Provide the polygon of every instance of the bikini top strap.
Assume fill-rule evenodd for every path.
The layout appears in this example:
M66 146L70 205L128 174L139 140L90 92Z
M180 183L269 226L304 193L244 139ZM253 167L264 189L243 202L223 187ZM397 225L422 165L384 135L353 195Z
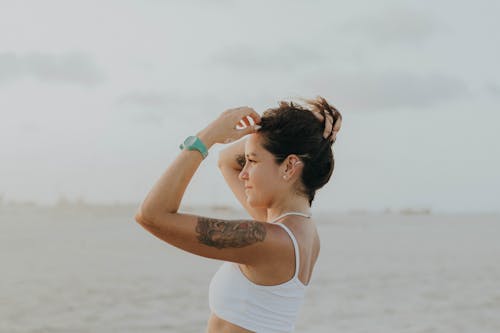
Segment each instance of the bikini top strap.
M295 278L298 276L300 265L300 257L298 244L294 235L292 231L285 225L281 223L275 223L278 225L282 227L289 235L292 240L294 248L295 256L295 272L293 278Z

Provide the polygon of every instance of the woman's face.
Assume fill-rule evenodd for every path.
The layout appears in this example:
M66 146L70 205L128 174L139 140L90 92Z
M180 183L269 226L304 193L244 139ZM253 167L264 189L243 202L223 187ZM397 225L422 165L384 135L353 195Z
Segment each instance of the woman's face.
M278 192L283 189L283 182L280 182L280 168L274 160L274 156L260 145L260 138L259 134L251 134L246 141L245 148L245 155L246 163L239 175L239 179L244 182L245 186L250 186L245 191L249 205L255 207L270 207Z

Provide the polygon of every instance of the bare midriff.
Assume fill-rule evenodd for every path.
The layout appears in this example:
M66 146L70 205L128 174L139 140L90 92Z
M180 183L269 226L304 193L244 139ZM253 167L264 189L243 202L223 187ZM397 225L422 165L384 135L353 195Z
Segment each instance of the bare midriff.
M231 323L219 317L212 312L208 321L208 325L206 333L252 333L254 332Z

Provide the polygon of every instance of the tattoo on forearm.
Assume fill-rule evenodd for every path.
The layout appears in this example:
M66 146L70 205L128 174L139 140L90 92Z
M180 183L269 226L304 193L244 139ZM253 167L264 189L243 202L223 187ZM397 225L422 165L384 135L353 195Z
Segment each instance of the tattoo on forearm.
M209 246L215 247L219 249L232 247L237 248L244 247L264 240L266 235L266 229L262 222L251 221L247 220L237 221L232 221L208 218L204 217L198 217L198 222L196 228L199 242Z
M240 166L243 169L245 165L245 158L244 154L238 154L236 157L236 161Z

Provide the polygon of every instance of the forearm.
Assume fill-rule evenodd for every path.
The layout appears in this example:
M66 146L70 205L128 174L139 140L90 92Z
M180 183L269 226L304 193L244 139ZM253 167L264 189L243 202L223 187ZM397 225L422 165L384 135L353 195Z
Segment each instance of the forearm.
M245 143L248 138L244 138L244 139L232 144L226 148L219 152L218 168L225 167L229 167L236 170L242 170L245 162L245 156L244 158L245 150Z
M158 217L164 214L177 212L181 201L185 191L194 174L203 160L201 153L196 150L182 150L156 183L148 194L143 202L137 215L141 219L152 223ZM201 132L196 136L198 136L208 149L214 144L213 140Z

